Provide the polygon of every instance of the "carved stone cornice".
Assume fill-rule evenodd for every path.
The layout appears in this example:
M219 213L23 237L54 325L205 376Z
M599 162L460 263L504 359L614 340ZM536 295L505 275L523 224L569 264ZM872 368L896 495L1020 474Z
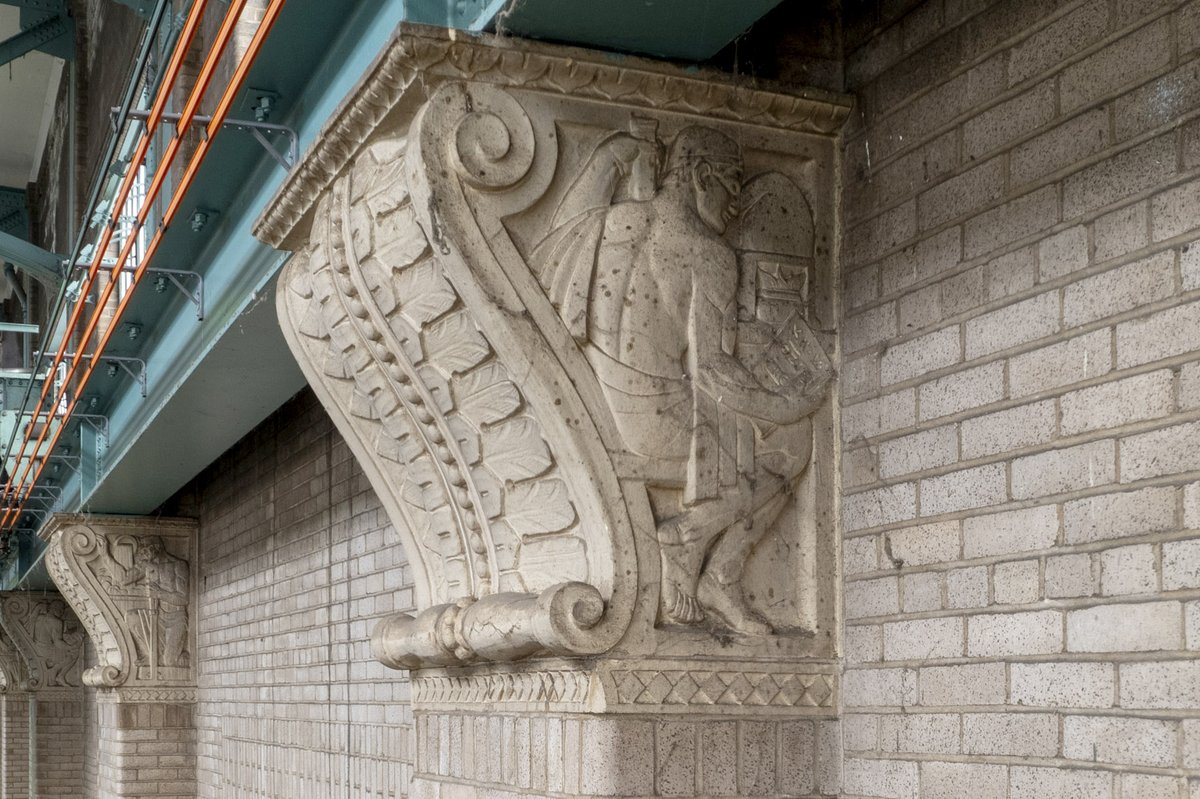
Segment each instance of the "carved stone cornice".
M828 136L839 131L852 108L852 97L816 90L766 90L731 82L728 74L691 70L628 56L615 61L611 56L583 49L540 45L534 42L485 35L470 37L440 28L405 23L325 128L258 221L253 234L273 247L285 247L284 240L387 115L410 93L419 75L422 88L441 81L464 79L501 86L544 91L658 111L676 112Z
M717 661L682 661L656 659L635 661L607 660L588 665L568 662L538 661L518 670L493 664L465 669L422 669L412 674L412 698L415 711L488 707L501 712L535 711L569 713L704 715L771 717L830 717L837 713L838 677L834 663L791 664Z
M194 657L195 645L194 603L196 586L196 524L195 520L91 515L55 514L40 533L47 544L46 562L50 575L85 627L97 654L97 664L82 674L83 683L94 687L159 688L195 685Z
M83 655L84 632L67 602L55 592L6 591L0 593L0 626L26 665L26 685L29 690L41 693L49 689L67 689L80 687Z
M448 667L535 657L726 658L742 662L832 658L837 652L834 451L838 441L830 396L836 320L836 134L850 106L839 96L761 92L712 74L688 75L668 66L492 37L460 40L422 28L402 27L273 201L255 229L260 239L296 251L278 282L277 305L284 334L311 386L359 461L404 544L415 577L416 615L398 614L378 624L371 643L377 659L394 668ZM793 712L829 701L835 686L800 669L780 683L767 671L734 668L761 691ZM617 705L643 673L632 669L604 692ZM640 707L662 684L653 682L623 704ZM688 678L681 677L667 696L684 696Z
M97 693L97 701L106 704L195 704L197 700L197 692L195 688L185 687L146 687L144 688L119 688L103 691Z

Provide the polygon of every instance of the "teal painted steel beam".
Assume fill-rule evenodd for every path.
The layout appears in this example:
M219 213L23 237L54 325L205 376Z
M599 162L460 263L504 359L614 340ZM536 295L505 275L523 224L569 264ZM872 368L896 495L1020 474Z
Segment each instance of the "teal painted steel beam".
M0 5L6 5L16 7L26 11L40 12L50 15L56 15L65 14L66 10L66 6L63 0L0 0Z
M0 186L0 232L8 233L24 239L29 239L29 215L26 203L25 191Z
M14 235L27 231L26 216L24 211L20 209L14 209L12 210L0 210L0 231Z
M12 263L18 268L28 273L36 279L57 289L63 280L63 258L10 234L0 232L0 261L7 261Z
M0 43L0 66L8 63L35 50L45 50L56 56L66 58L60 40L67 39L73 36L73 23L66 15L58 15L41 21Z
M699 61L710 58L778 4L781 0L606 0L599 2L552 0L518 0L496 18L495 26L499 31L518 36L557 41L600 49L641 53L662 57Z
M409 0L405 7L406 21L475 32L484 30L507 3L507 0Z

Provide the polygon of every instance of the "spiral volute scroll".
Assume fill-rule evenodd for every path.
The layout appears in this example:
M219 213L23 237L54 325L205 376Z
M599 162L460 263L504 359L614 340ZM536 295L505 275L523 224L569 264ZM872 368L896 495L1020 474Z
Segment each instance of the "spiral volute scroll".
M465 182L477 189L495 191L512 187L525 177L533 164L535 147L532 123L523 108L510 94L493 86L456 84L446 87L439 100L462 112L451 139L452 158Z
M104 538L86 526L72 525L52 534L46 559L47 568L67 603L71 606L93 644L99 663L84 671L82 678L83 684L94 687L112 687L122 685L129 676L127 664L131 655L129 642L124 640L100 606L90 598L88 584L92 576L81 568L81 564L106 554Z

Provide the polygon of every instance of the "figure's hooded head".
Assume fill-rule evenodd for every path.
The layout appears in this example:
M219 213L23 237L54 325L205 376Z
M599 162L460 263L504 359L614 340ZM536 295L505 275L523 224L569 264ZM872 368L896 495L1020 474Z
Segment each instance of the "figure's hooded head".
M707 226L719 234L723 233L729 222L736 216L738 199L741 190L742 160L739 146L728 136L710 128L691 126L680 131L674 139L668 155L665 184L690 186L695 202L697 213Z

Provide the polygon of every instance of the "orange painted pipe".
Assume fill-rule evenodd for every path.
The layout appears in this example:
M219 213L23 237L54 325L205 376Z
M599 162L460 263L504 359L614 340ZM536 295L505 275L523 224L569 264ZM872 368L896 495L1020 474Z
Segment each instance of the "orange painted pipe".
M180 72L185 58L199 28L208 0L195 0L187 18L177 46L173 53L144 131L137 145L131 165L140 165L146 154L152 137L160 121L163 110ZM116 197L114 218L104 230L95 250L95 254L80 294L80 299L75 305L64 329L70 334L76 327L85 305L85 300L93 286L117 223L116 216L125 203L137 172L137 166L132 166L126 174ZM59 347L53 359L48 373L54 373L63 359L64 347ZM46 382L43 387L36 406L41 411L53 382ZM17 456L19 462L24 456L28 438L24 438ZM0 497L7 499L10 495L11 483L0 492ZM28 463L22 473L22 477L29 472Z
M136 237L130 237L120 253L113 267L110 280L101 293L92 316L88 321L65 376L61 390L55 397L50 407L54 408L64 399L102 316L120 275L136 241ZM207 76L206 82L197 81L189 95L187 106L193 114L230 39L247 0L239 0L226 13L220 30L207 55L201 74ZM176 132L163 156L137 217L137 227L143 225L173 163L181 142L179 130L186 130L193 116L183 115L178 122ZM118 195L117 209L123 204L148 145L150 130L139 142L139 159L133 161L124 181L122 190ZM93 271L98 269L113 232L114 223L109 226L102 237L103 248L98 251L79 303L77 309L82 308L82 299L95 283ZM17 482L17 497L25 487L26 478L33 466L32 462L25 465ZM40 448L49 429L48 424L40 433L34 447L35 453ZM39 410L44 402L50 383L43 387L38 406ZM78 322L79 313L74 313L67 330L72 330ZM86 386L86 378L81 378L77 396ZM57 353L51 370L56 370L61 359ZM155 103L158 108L166 102L160 94ZM19 450L18 459L24 456L26 439ZM56 446L60 433L56 433L49 448ZM65 422L73 408L73 402L63 417ZM41 469L35 472L32 483L36 484ZM7 516L0 520L0 528L7 524ZM162 118L160 108L156 123ZM116 325L118 318L114 318L111 324ZM90 377L91 368L84 373ZM102 346L97 349L97 354L103 350Z
M158 231L133 274L130 288L118 305L111 323L102 336L96 350L97 355L103 352L145 272L197 171L207 154L212 140L228 115L240 86L283 7L285 0L272 0L219 103L207 129L208 135L201 141L173 195L162 226ZM63 418L64 422L55 433L50 446L51 452L56 445L66 422L73 413L82 392L100 359L95 356L88 361L80 383L80 389L68 405ZM130 243L128 242L113 272L114 280L110 281L93 317L94 322L110 295L118 274L129 254ZM215 65L221 54L217 49L223 50L233 29L233 25L223 25L221 31L225 36L215 43L204 66ZM5 527L21 515L28 497L27 493L19 507L9 509L0 521L0 527ZM139 225L143 222L156 196L148 193L139 216ZM226 16L226 24L232 18L235 23L246 0L241 0ZM44 459L38 464L30 484L29 492L36 485L45 467ZM69 375L62 392L55 398L55 406L64 397L70 380ZM198 105L189 99L189 107L193 116ZM49 425L39 437L35 450L39 448ZM190 124L191 118L182 116L179 124ZM164 172L170 166L165 160L158 172ZM207 88L198 81L192 96L196 96L196 89ZM18 497L24 490L24 479L18 487ZM89 324L88 340L96 325ZM208 72L207 80L211 80L212 68ZM73 358L73 368L78 362Z

